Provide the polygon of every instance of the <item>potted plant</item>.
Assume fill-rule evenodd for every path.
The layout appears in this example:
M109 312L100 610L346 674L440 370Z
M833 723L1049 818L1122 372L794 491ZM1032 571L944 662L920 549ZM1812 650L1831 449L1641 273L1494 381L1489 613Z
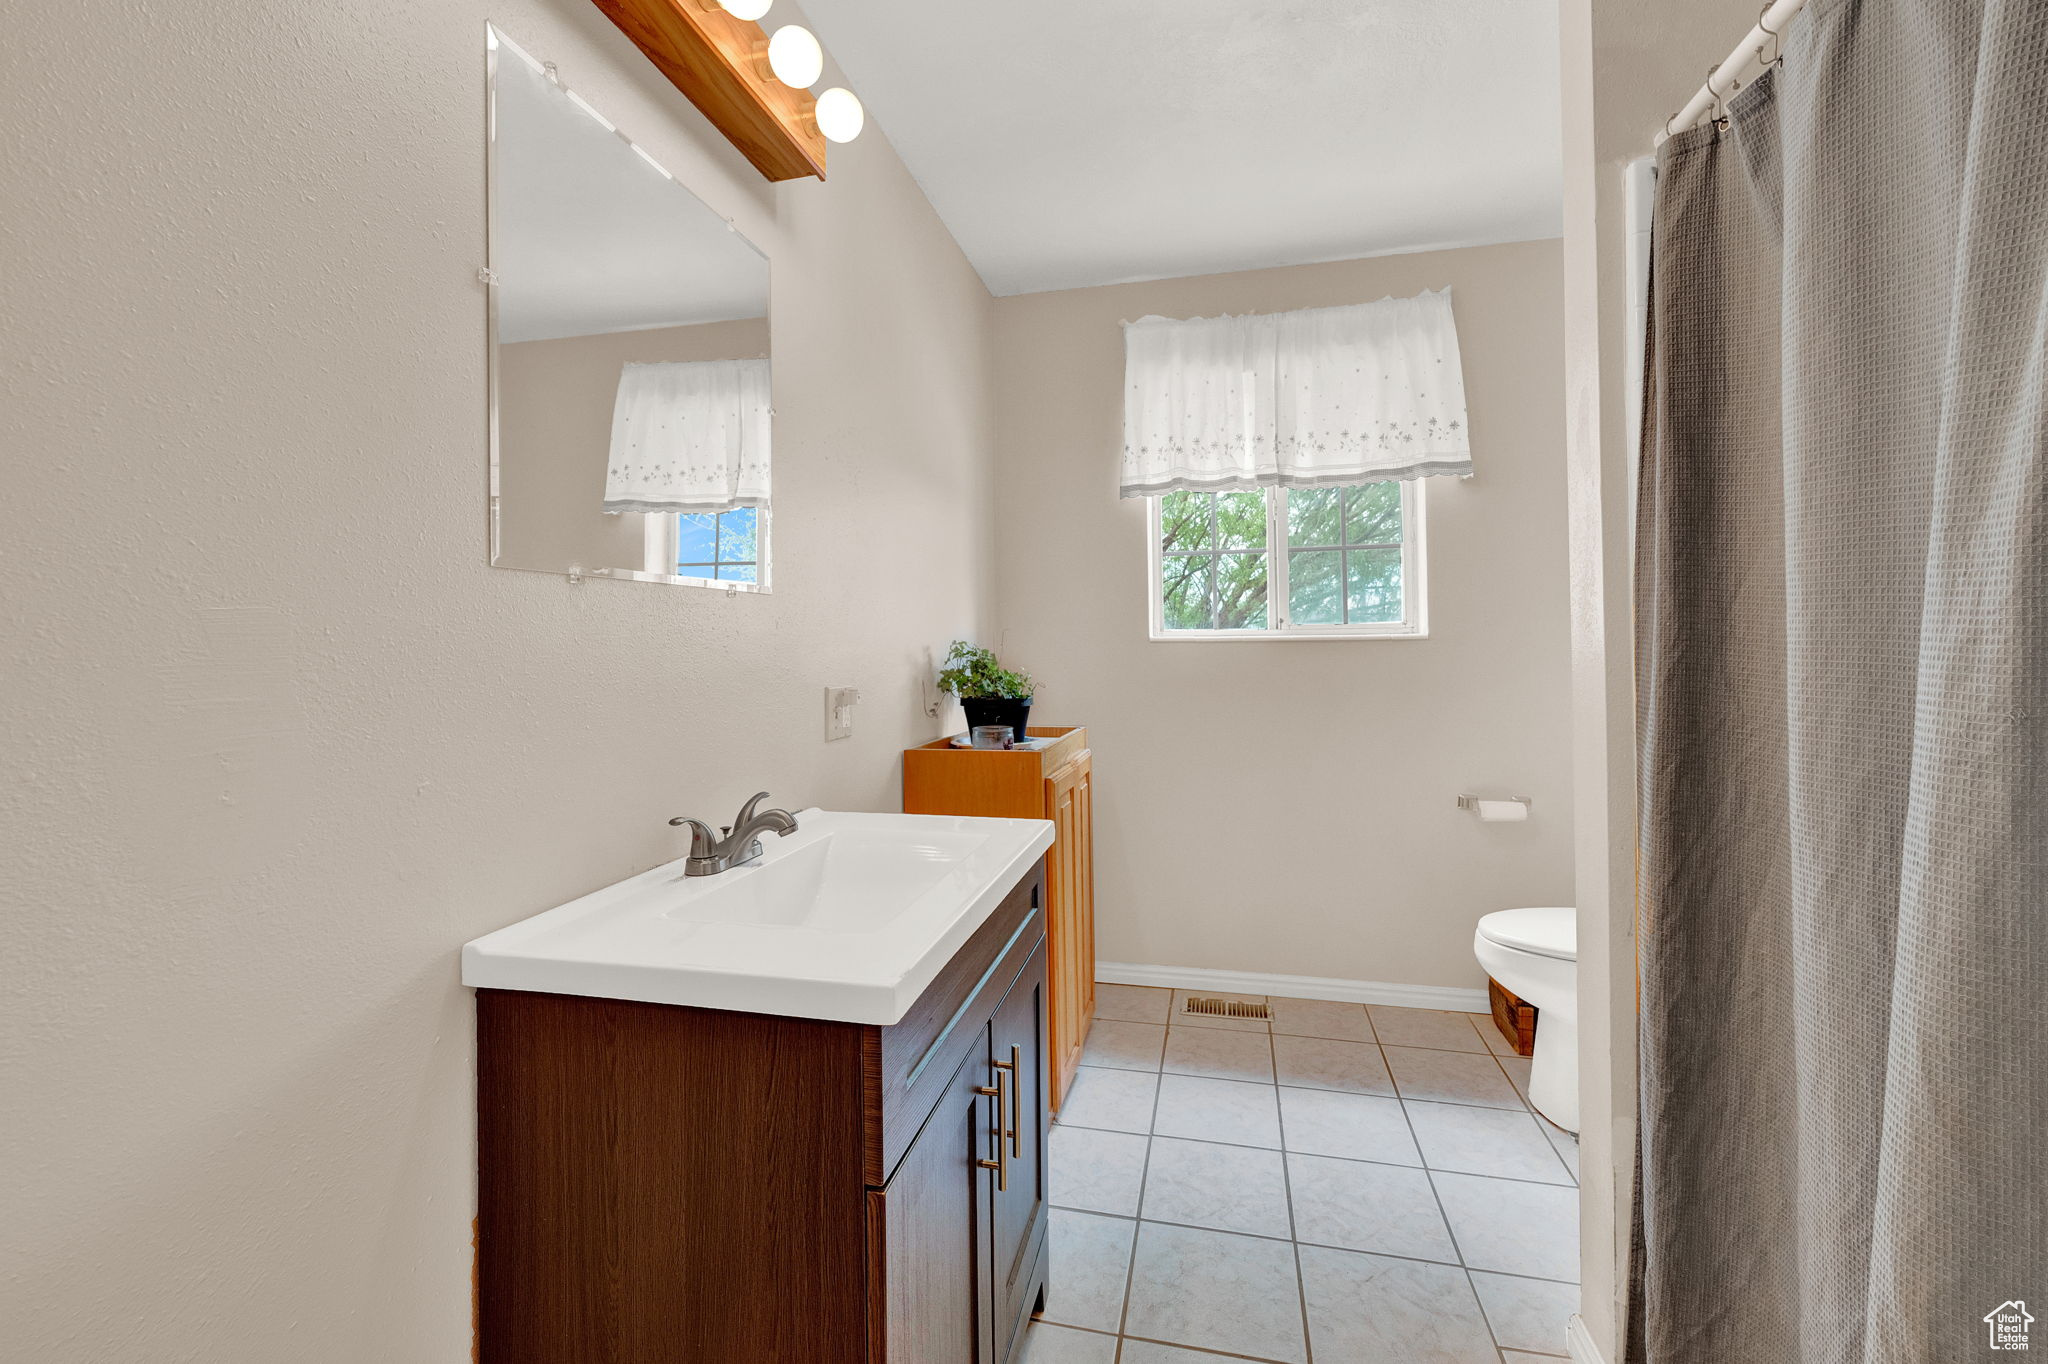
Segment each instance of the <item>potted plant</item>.
M951 645L936 682L940 690L956 697L964 709L969 730L982 725L1011 725L1017 743L1025 740L1028 715L1033 700L1034 684L1030 675L1002 667L994 651L956 639Z

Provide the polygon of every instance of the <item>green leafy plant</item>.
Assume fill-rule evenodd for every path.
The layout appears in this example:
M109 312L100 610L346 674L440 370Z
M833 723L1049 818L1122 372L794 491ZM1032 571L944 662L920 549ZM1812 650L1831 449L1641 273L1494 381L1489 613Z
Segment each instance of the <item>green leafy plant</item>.
M963 700L977 699L1029 700L1034 694L1034 681L1028 674L1004 668L993 651L961 640L954 640L951 645L936 682L940 690Z

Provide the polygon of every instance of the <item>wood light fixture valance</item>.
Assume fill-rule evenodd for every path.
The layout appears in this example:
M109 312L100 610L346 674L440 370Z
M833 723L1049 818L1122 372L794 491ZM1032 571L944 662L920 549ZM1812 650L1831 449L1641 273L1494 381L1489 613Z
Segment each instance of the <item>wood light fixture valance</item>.
M593 0L596 5L770 182L814 176L822 180L826 173L826 139L818 125L812 93L779 82L766 68L767 35L758 23L737 18L713 0Z

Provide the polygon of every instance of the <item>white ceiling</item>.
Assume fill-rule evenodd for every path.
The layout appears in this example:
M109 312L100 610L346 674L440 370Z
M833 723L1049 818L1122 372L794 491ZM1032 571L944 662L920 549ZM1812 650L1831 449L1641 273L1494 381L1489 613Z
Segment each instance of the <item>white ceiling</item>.
M498 280L499 336L502 341L525 341L766 316L768 297L768 263L715 213L547 79L507 44L501 47L497 68L492 267Z
M815 30L996 295L1559 235L1562 224L1556 0L933 0L802 0Z

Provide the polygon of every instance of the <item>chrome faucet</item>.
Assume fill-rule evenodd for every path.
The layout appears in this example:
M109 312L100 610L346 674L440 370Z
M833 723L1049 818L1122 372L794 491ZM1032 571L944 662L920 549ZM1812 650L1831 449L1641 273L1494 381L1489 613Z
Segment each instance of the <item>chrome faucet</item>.
M691 844L684 874L693 877L714 875L759 859L764 852L757 836L765 830L783 835L794 833L798 827L797 818L786 810L772 808L756 812L756 806L770 793L763 791L754 795L741 809L733 824L722 829L723 838L714 836L709 826L693 818L678 816L668 821L671 826L687 826L691 832Z

